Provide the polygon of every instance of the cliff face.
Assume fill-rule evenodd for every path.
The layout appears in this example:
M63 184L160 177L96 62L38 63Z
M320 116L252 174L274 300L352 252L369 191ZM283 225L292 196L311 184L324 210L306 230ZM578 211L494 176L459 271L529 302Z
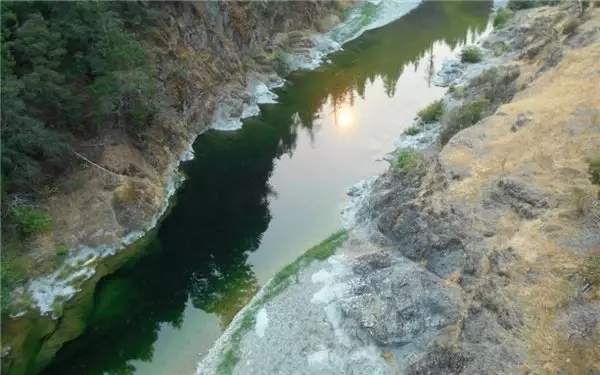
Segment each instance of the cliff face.
M227 120L241 115L243 106L251 100L247 89L251 73L257 72L263 76L274 73L271 65L277 52L289 44L288 31L305 30L336 9L335 3L314 2L297 3L261 2L222 2L150 3L163 16L158 27L145 33L145 43L153 53L158 71L159 85L165 88L163 101L168 104L157 124L131 141L123 141L121 134L112 131L81 145L81 153L106 170L85 164L70 177L84 188L53 196L48 200L49 211L55 222L52 232L39 239L37 248L49 248L52 243L64 243L72 249L84 246L116 247L126 234L148 228L163 207L176 163L194 138L215 120Z
M318 25L320 32L340 20L334 15L342 9L339 2L210 2L152 2L146 5L161 16L157 26L139 33L139 37L152 53L155 63L166 109L152 126L135 137L128 137L114 129L101 133L93 139L82 141L77 150L82 157L82 164L68 175L71 187L48 197L46 207L53 220L52 230L36 236L30 242L23 256L31 267L33 278L42 277L34 303L45 315L32 311L20 317L2 320L3 339L2 374L33 374L43 370L64 343L75 338L85 330L86 322L92 304L95 284L105 275L112 272L136 251L136 246L130 246L115 257L101 258L123 246L155 224L166 208L168 195L176 186L178 178L175 174L178 163L194 138L218 118L226 120L241 115L243 107L253 100L247 89L253 79L264 79L275 74L273 66L278 52L295 44L305 46L311 42L302 39ZM63 287L83 290L61 308L63 298L51 292L58 282ZM54 262L48 261L56 257L56 244L66 244L72 257L57 270ZM81 277L60 281L60 272L75 275L83 267L87 267L93 276L87 280ZM32 287L17 288L15 294L29 300Z

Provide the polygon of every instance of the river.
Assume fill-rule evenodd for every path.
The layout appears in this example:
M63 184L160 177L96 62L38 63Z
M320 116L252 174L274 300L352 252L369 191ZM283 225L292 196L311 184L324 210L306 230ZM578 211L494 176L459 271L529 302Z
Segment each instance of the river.
M492 1L424 2L403 17L381 28L369 31L329 57L330 61L315 70L294 73L278 92L280 102L261 106L260 116L244 121L243 129L233 132L207 131L194 143L195 159L181 166L188 178L176 195L176 204L141 255L101 281L97 289L93 311L85 334L63 347L44 374L111 375L193 374L198 361L208 350L233 317L275 272L292 261L310 246L340 228L340 212L347 201L346 190L356 182L382 172L388 164L377 159L393 148L393 142L410 124L417 111L443 94L444 90L430 83L443 60L466 43L470 43L487 28Z

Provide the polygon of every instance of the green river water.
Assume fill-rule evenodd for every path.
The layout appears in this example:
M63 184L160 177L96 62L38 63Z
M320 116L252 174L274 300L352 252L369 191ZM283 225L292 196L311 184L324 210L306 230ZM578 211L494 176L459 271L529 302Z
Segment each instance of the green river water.
M385 171L387 163L375 160L393 149L393 142L411 122L417 110L443 95L444 90L430 83L442 60L486 30L492 1L424 2L401 18L386 26L366 33L344 46L344 50L330 56L330 62L313 71L296 73L288 78L288 84L278 91L279 103L261 106L261 116L244 121L244 128L235 132L208 131L194 143L195 158L181 167L188 178L176 195L176 205L162 223L142 256L101 280L95 295L94 308L84 335L63 347L44 374L125 375L193 374L197 363L233 317L271 276L313 244L340 228L340 211L347 200L345 192L353 183Z

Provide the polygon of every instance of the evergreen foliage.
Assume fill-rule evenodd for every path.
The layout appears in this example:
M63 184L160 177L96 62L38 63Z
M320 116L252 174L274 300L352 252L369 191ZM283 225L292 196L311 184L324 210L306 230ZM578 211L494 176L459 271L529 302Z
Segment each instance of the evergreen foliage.
M136 3L98 2L5 2L1 4L2 112L1 116L2 136L1 152L2 172L2 195L18 193L35 194L47 183L58 176L68 166L71 156L69 139L92 137L102 129L119 127L132 136L151 123L157 108L154 62L146 49L129 29L140 24L140 17L151 16L150 10Z

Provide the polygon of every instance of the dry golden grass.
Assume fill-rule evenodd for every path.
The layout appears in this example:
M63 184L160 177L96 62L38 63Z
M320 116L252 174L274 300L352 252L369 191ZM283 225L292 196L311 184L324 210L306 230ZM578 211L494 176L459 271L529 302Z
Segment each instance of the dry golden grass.
M460 273L459 271L454 271L449 277L445 279L444 284L447 287L459 287Z
M394 358L393 353L386 351L382 353L382 358L387 362L391 364Z
M534 81L522 96L499 108L509 116L494 116L486 119L485 123L465 130L462 135L467 138L480 140L472 148L455 144L443 149L441 156L448 164L462 166L472 166L473 176L450 186L451 190L457 195L470 200L486 187L490 178L525 167L533 169L537 188L550 189L555 185L560 183L551 172L559 166L567 166L583 169L585 165L583 157L600 144L600 134L592 118L585 111L591 112L600 107L600 96L597 61L600 61L600 44L596 43L581 50L568 51L563 62ZM532 120L518 131L513 133L509 130L519 114L532 111ZM578 109L583 114L575 114Z
M576 292L573 285L567 281L568 277L578 269L579 262L574 253L565 250L552 241L545 238L536 225L525 229L517 241L521 247L521 254L527 255L527 261L529 268L538 276L534 284L525 283L515 288L520 295L522 301L526 301L525 308L525 327L530 332L529 363L525 368L529 368L534 374L564 374L566 361L570 357L572 366L582 366L577 354L583 354L573 349L573 344L567 341L566 333L556 328L556 321L558 314L568 306L570 299ZM596 355L585 352L585 357Z
M570 277L581 267L583 259L574 251L566 246L564 240L579 233L579 220L584 216L589 217L598 190L590 182L587 175L587 160L600 150L600 40L584 48L563 50L564 58L557 66L548 70L531 83L510 102L499 108L507 116L492 116L458 134L471 142L450 142L440 153L441 164L450 167L469 167L473 173L462 180L450 182L449 189L442 194L450 194L437 199L459 199L475 202L501 177L514 176L528 183L531 188L545 193L560 204L550 209L537 220L525 220L509 211L496 222L496 235L487 242L502 249L512 248L518 260L510 272L510 284L502 291L524 308L523 337L530 342L523 374L588 374L591 370L600 371L600 335L592 335L581 342L571 342L563 330L557 329L557 320L579 289ZM521 78L525 83L543 63L546 53L540 53L539 60L521 64ZM600 11L593 10L585 23L581 24L579 33L600 26ZM529 112L531 120L515 132L509 131L520 114ZM446 285L454 285L454 275L446 280ZM592 298L600 294L596 289L589 293ZM549 17L558 10L544 10Z

